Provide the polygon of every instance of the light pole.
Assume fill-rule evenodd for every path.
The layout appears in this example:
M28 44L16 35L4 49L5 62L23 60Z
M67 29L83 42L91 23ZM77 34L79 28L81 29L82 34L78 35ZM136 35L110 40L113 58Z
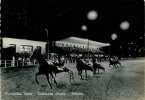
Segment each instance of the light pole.
M87 48L88 58L89 60L89 39L87 39ZM83 30L81 31L87 31L87 26L86 25L82 25L81 29Z
M88 45L87 43L88 49L87 47L88 51L88 60L89 58L89 38L88 41Z
M45 30L47 34L47 43L46 48L47 60L49 60L49 47L48 34L48 29L46 27Z
M126 20L125 20L121 22L120 25L120 29L125 32L127 30L130 28L130 22ZM121 40L121 43L125 42ZM128 48L129 52L130 52L130 48ZM129 56L131 54L129 53L128 53ZM123 54L124 56L124 53Z
M89 20L93 21L97 19L98 15L97 11L96 10L92 10L88 12L87 15L88 20ZM88 60L89 58L89 38L88 41L87 47L88 46L87 48L88 50ZM88 29L86 28L87 29L83 31L85 31Z

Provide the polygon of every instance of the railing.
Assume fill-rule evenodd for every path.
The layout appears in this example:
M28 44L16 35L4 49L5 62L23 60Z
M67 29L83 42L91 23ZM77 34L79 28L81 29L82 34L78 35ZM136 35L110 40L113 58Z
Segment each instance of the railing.
M32 65L36 65L37 63L35 59L33 62L22 60L21 61L17 60L13 61L14 60L1 60L0 66L3 67L16 67L21 66Z

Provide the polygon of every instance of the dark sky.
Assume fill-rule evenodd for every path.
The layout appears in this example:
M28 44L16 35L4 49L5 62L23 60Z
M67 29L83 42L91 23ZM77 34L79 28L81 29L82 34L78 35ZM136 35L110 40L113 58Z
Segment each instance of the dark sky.
M84 38L88 38L96 41L105 42L110 42L110 37L112 33L117 33L118 35L118 40L121 41L132 42L143 43L143 39L139 37L144 37L144 4L143 0L3 0L2 5L2 35L5 36L23 38L38 40L46 41L46 33L45 29L46 27L49 31L49 40L55 40L71 36L75 36ZM87 19L87 13L91 10L96 10L98 14L98 18L96 20L92 21ZM130 26L128 30L121 30L119 26L122 21L126 21L130 22ZM87 26L87 31L82 31L81 28L82 24Z

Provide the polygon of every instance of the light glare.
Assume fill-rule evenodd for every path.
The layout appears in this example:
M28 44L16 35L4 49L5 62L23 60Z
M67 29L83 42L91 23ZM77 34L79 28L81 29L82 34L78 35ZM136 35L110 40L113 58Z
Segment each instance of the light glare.
M87 26L86 25L82 25L82 30L85 31L87 30Z
M122 23L121 21L120 28L123 30L127 30L129 28L130 24L128 21L123 21Z
M89 20L95 20L98 16L97 12L94 10L92 10L88 12L87 17Z
M116 40L118 36L116 35L118 34L114 33L111 35L111 39L114 40Z

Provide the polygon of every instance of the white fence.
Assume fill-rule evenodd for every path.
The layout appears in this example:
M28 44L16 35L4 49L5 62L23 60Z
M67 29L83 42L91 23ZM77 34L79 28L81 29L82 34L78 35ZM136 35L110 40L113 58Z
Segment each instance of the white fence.
M0 66L3 67L14 67L23 66L32 65L36 65L37 63L35 59L33 62L22 60L21 61L17 60L1 60L0 62Z

